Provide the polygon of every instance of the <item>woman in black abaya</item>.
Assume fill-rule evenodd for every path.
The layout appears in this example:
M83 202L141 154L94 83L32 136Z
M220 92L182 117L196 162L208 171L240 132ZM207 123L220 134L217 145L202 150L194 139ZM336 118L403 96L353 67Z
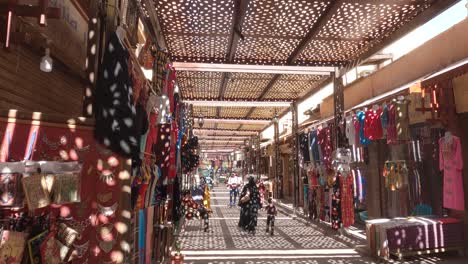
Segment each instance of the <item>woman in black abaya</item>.
M240 200L239 205L240 203L241 210L240 212L239 227L242 228L250 233L255 234L255 229L257 225L257 218L258 212L260 205L260 194L253 177L249 177L249 181L244 187L241 193Z

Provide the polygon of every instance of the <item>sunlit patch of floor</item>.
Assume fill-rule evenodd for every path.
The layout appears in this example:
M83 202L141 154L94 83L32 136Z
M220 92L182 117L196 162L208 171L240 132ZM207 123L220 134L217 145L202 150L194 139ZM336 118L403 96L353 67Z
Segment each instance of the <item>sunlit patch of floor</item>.
M213 213L210 219L210 232L203 232L203 223L199 220L187 221L185 230L181 235L181 244L182 252L185 257L184 263L195 264L318 264L326 263L331 264L370 264L379 262L372 258L362 255L362 251L356 249L366 247L365 242L348 237L342 236L328 228L319 227L314 223L307 224L280 213L276 219L274 237L265 232L266 226L266 213L260 210L256 235L250 235L238 228L238 222L240 210L238 206L229 207L229 192L224 188L215 188L211 193L211 202ZM394 263L406 263L410 264L423 263L431 264L440 263L468 263L455 261L445 262L445 259L431 256L423 256L404 261L390 261ZM352 230L359 233L361 230Z

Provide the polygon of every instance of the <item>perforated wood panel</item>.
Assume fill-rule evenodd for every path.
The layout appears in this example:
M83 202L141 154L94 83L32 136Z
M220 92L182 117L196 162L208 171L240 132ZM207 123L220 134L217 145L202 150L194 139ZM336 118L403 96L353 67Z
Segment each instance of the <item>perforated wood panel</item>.
M288 57L299 43L299 39L276 38L270 37L253 37L247 36L239 45L236 53L235 60L236 63L247 64L269 64L280 65L285 64Z
M193 117L196 119L201 116L206 117L216 117L217 109L216 107L195 106L194 106L193 109Z
M233 124L219 123L217 126L218 129L237 130L239 128L240 124Z
M220 117L223 118L236 118L240 119L245 117L247 115L251 108L249 107L221 107L220 110Z
M273 118L276 112L279 116L285 109L286 111L287 107L281 108L274 108L276 107L268 108L262 107L259 107L255 108L250 116L251 118L266 119L273 119Z
M177 79L180 90L184 99L216 99L219 95L219 90L221 86L222 73L214 72L200 72L178 71Z
M192 62L224 62L224 57L227 51L228 44L229 40L229 36L185 36L168 34L166 37L167 43L172 59L177 61Z
M361 57L367 51L386 40L390 35L428 8L431 4L446 0L275 0L249 0L244 14L235 9L235 0L153 0L166 44L173 61L285 65L288 61L300 65L341 66ZM224 73L212 72L178 72L178 82L183 99L219 100L221 88L225 88L222 100L294 100L300 98L324 81L324 76L282 75L278 78L271 74L233 73L223 82ZM207 117L232 118L250 118L269 119L274 117L274 108L259 108L255 109L242 107L221 107L219 112L213 107L194 109L196 116L197 111ZM220 129L261 129L265 126L247 125L217 124ZM235 28L240 30L239 40L231 35L234 25L234 16L241 18L242 24ZM230 50L234 55L234 61L229 61ZM278 114L285 112L286 108L277 109Z
M206 129L213 129L215 128L215 124L213 123L204 123L203 127L201 128ZM196 123L197 119L195 119L194 129L195 128L200 128L197 122Z
M192 1L176 0L154 0L157 14L160 22L162 31L164 36L170 53L174 59L181 58L185 61L223 61L226 53L229 40L233 17L234 0L196 0Z
M436 0L385 0L381 1L361 0L345 0L335 11L318 34L300 55L298 63L308 65L341 65L350 60L355 59L370 47L383 40L396 30L429 7ZM338 1L304 0L278 0L272 1L250 0L246 10L244 21L241 26L242 36L235 51L235 63L254 63L283 64L311 29L318 25L319 19L327 15L329 8ZM234 0L194 0L190 1L178 0L153 0L165 39L173 59L177 61L208 62L226 62L234 19Z
M295 1L287 0L269 1L253 0L249 2L246 14L243 31L245 39L239 43L236 53L235 60L238 63L256 63L279 64L285 64L287 59L308 31L315 23L325 10L330 1L304 0L299 0Z
M257 124L245 124L241 126L239 130L254 130L259 131L263 130L266 126L267 125Z
M430 6L430 0L422 0L418 1L410 0L401 0L399 1L353 1L343 3L332 16L325 26L319 31L318 38L314 39L302 53L299 58L299 64L313 64L318 65L332 62L337 65L357 58L374 45L382 41L396 30L419 14Z
M281 75L265 96L265 99L297 99L306 92L318 85L324 77L316 75Z
M224 96L224 98L229 99L244 99L253 100L258 98L263 90L265 89L271 79L275 75L269 74L264 74L242 73L233 73L230 79L227 84Z

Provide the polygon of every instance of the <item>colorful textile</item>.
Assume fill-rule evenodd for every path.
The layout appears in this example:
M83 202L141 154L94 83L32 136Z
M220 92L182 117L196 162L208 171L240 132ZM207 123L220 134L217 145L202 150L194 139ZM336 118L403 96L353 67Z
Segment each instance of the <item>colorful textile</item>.
M359 121L359 134L360 142L363 146L367 146L371 144L371 140L368 139L365 135L365 124L366 114L362 111L361 111L357 113L357 118Z
M439 169L444 172L444 183L443 190L444 197L443 204L445 208L453 209L463 211L465 210L463 183L462 175L463 163L460 138L451 135L451 140L444 137L439 140Z
M330 127L326 127L318 130L317 139L318 137L318 143L320 147L322 154L322 160L323 164L327 170L331 170L332 168L331 164L332 160L332 154L333 150L332 139L331 131Z
M342 206L341 201L341 197L340 188L342 179L340 174L338 174L335 178L335 180L333 186L330 190L332 194L331 199L331 221L332 229L336 230L340 228L342 223L342 213L341 208Z
M158 114L157 114L153 112L153 113L150 114L150 120L149 125L148 134L146 138L145 152L149 154L154 154L153 150L157 140L158 135L158 131L157 122ZM151 159L147 159L148 161Z
M341 177L340 181L341 197L341 213L342 223L344 227L348 227L354 224L355 218L354 214L353 197L353 179L352 175L347 175L349 176L339 176Z
M382 138L383 137L383 133L382 124L380 119L382 112L381 108L377 110L369 109L366 113L364 125L364 136L370 140L377 140Z

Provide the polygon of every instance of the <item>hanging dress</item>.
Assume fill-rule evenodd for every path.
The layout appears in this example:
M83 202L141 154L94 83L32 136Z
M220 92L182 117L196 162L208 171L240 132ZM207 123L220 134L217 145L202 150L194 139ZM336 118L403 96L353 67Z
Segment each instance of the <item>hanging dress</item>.
M443 204L445 208L453 209L461 211L465 211L465 206L463 184L462 173L463 165L460 138L452 135L452 142L446 142L446 138L441 138L439 141L439 169L444 172L444 182L443 186L444 194Z

